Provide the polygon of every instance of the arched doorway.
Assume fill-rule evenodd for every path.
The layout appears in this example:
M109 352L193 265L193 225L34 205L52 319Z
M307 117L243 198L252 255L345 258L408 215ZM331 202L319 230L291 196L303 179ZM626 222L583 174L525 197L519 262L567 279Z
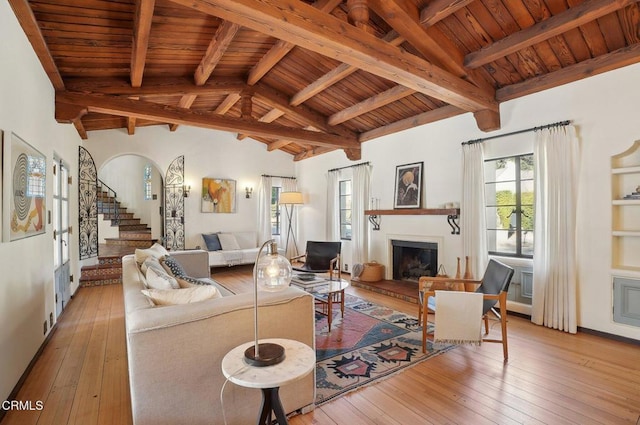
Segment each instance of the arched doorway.
M99 255L110 250L109 245L120 245L120 252L127 252L125 246L129 246L132 253L136 247L148 247L154 241L162 242L164 235L163 204L164 191L163 174L154 162L144 156L132 154L126 154L114 158L104 163L98 172L98 186L102 188L101 192L106 192L117 199L120 209L113 206L103 208L103 220L99 220Z

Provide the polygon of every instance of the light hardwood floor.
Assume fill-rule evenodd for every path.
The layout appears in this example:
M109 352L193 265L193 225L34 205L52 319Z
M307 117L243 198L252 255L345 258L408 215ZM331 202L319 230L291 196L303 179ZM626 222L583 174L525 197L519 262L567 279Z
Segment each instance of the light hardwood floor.
M290 425L379 424L391 425L418 424L640 424L640 346L610 340L587 334L570 335L533 325L527 320L511 316L509 320L510 361L503 365L500 344L484 344L480 347L460 347L424 362L395 376L332 401L307 414L291 418ZM122 294L121 285L80 288L59 321L55 332L31 371L18 395L19 400L45 403L43 411L8 411L0 425L131 424L131 412L128 385ZM213 277L237 293L251 290L250 268L236 268L216 272ZM349 288L350 293L407 313L416 314L416 305L358 288Z

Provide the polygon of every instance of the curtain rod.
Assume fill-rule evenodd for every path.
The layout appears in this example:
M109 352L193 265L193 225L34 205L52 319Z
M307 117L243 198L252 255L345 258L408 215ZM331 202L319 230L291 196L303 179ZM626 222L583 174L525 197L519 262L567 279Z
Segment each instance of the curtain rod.
M571 120L567 120L558 122L541 126L534 127L526 129L499 135L491 136L490 137L471 140L462 143L462 145L469 144L479 143L490 140L503 137L534 131L555 127L565 126L571 124Z
M289 179L298 179L295 177L283 176L271 175L263 174L262 177L280 178Z
M341 167L328 170L328 172L331 172L341 170L343 169L356 167L364 165L369 165L370 163L369 161L361 163L352 165Z

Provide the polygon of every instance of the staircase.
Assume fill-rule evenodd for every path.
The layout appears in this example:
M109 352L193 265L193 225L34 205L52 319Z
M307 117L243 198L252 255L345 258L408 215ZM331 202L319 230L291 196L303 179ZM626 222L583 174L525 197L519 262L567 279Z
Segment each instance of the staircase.
M98 214L103 214L103 220L109 220L112 227L117 226L119 236L115 238L106 238L105 243L98 246L98 264L91 266L84 266L81 271L80 286L96 286L122 283L122 256L134 253L136 248L147 248L153 245L157 240L152 238L151 229L123 207L117 199L117 193L99 180L98 186L97 205Z

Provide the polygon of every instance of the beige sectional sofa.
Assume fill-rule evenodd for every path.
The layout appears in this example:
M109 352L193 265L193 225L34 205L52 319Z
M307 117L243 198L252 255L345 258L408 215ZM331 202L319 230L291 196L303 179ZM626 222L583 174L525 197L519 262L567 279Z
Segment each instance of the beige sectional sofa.
M241 265L254 263L261 245L258 239L258 231L237 231L235 232L219 232L203 234L204 249L208 252L210 267L216 267ZM280 254L284 254L284 249L280 248L278 250Z
M123 283L129 376L134 425L223 424L223 408L227 425L255 423L261 406L261 390L243 388L231 383L226 384L221 369L222 358L233 348L253 339L253 293L233 295L220 286L222 297L189 304L162 306L154 306L141 291L145 288L145 278L133 255L123 256ZM280 292L259 294L260 338L293 338L315 348L313 296L293 287ZM303 379L285 386L279 391L286 412L305 411L312 409L315 393L315 374L311 373ZM191 277L210 279L208 252L201 250L170 252Z

